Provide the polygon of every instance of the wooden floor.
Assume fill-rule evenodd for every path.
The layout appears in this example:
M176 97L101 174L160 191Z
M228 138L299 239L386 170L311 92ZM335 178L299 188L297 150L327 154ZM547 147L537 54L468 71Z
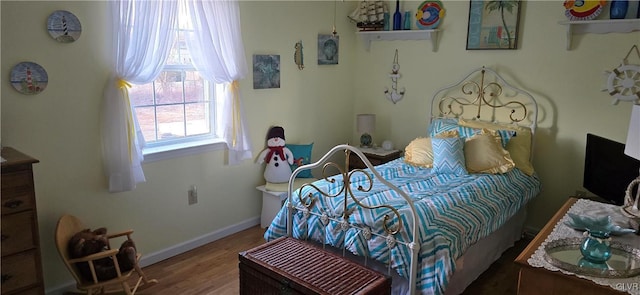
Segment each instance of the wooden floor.
M228 294L233 295L239 293L238 253L264 243L263 235L264 229L256 226L185 253L146 267L143 270L149 278L158 279L160 283L142 291L143 294L173 295L178 294L184 295L195 294ZM512 262L516 257L526 246L530 240L523 239L510 249L471 285L467 289L463 294L469 295L486 294L516 294L518 274L518 267Z

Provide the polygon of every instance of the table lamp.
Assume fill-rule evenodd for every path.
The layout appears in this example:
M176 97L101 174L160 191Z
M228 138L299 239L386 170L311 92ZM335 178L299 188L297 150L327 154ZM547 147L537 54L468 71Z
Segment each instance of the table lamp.
M624 153L627 155L636 159L640 159L640 105L636 104L632 106L632 112L628 132ZM632 221L634 228L638 229L638 222L640 219L640 206L639 208L640 197L640 174L639 170L639 176L630 183L627 189L625 199L625 203L622 208L622 212L628 217L632 218ZM632 198L634 187L638 187L636 189L635 198Z
M357 130L360 135L361 133L360 140L360 147L372 147L372 139L371 134L375 129L375 114L357 114Z

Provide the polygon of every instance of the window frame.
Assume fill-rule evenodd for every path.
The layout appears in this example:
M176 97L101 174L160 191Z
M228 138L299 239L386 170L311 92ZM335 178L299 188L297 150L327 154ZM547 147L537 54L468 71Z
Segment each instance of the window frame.
M209 151L222 150L226 148L226 143L222 137L215 131L218 129L218 116L220 104L217 84L203 79L203 96L209 105L208 111L209 115L210 132L205 134L191 135L186 135L186 129L184 137L146 143L142 150L144 158L143 163L191 155ZM192 62L189 64L166 64L163 68L161 72L170 71L192 71L199 72ZM153 103L145 105L144 107L154 107L163 106L163 104L157 104L156 97L156 80L142 85L152 84L153 98ZM174 104L185 106L193 102L188 102L184 95L184 79L182 79L182 91L183 98L182 102ZM188 31L191 29L178 28L176 34ZM158 131L157 118L154 122L156 135ZM177 46L177 54L179 60L180 58L181 48ZM133 112L136 113L136 108L141 107L132 105ZM179 44L181 38L177 37L175 43ZM186 116L183 121L186 125ZM158 110L154 110L155 115Z

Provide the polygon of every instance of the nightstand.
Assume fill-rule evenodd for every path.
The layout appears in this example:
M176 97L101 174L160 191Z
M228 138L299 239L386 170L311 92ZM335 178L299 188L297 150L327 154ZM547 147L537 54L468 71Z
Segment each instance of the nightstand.
M400 150L385 150L381 148L359 148L371 163L371 164L375 166L389 162L398 158L402 155ZM351 155L349 159L349 169L362 169L367 168L357 155Z
M260 186L256 187L256 189L262 192L262 202L261 223L261 227L265 228L269 226L281 208L284 202L287 197L287 191L282 192L272 191L266 190L265 184Z

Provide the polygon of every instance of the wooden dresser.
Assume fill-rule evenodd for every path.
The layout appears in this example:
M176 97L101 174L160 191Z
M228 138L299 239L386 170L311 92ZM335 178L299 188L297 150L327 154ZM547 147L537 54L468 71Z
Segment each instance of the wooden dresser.
M1 199L2 203L1 212L1 294L44 294L44 289L39 241L39 236L32 165L40 161L9 147L2 147L1 155L4 160L1 164Z

